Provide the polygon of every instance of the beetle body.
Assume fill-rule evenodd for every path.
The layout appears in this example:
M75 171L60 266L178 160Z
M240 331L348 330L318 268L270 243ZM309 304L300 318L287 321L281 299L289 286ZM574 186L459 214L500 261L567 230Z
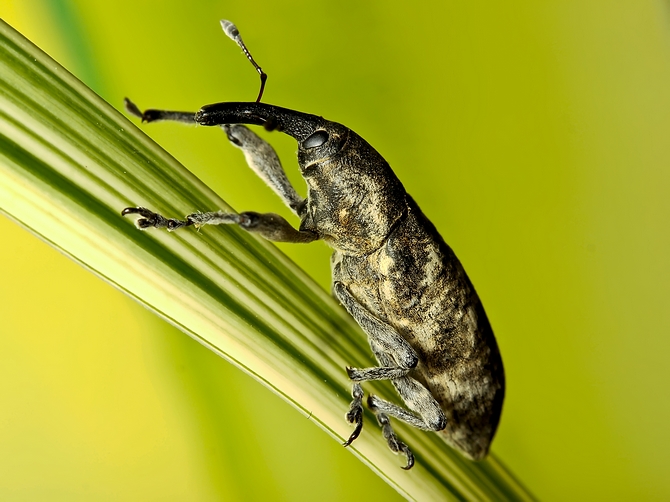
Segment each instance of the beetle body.
M339 145L340 150L325 144L321 148L327 153L300 149L298 154L301 171L308 185L308 197L300 228L316 232L335 249L331 262L333 283L342 283L362 306L381 321L389 324L407 341L418 357L417 366L407 374L423 384L438 402L446 417L446 427L441 431L446 441L472 459L481 459L486 455L499 421L504 394L504 371L496 341L480 300L458 259L404 188L383 157L358 135L338 124L324 121L319 130L332 131L329 140Z
M446 417L446 425L442 432L444 439L471 459L481 459L486 455L499 420L504 392L504 375L500 355L487 318L477 295L455 255L438 235L412 199L408 196L406 213L380 248L368 255L352 255L336 251L333 256L333 280L344 283L355 298L379 319L386 322L401 334L418 356L417 366L407 375L425 386L439 404ZM399 392L403 392L397 380L392 380Z
M382 156L356 133L344 126L321 117L263 103L219 103L205 106L197 113L156 110L140 111L132 102L126 101L127 110L147 122L166 120L222 127L232 143L243 151L250 167L268 183L301 220L298 229L276 214L210 212L189 214L184 220L166 218L143 207L124 209L123 214L139 214L138 227L177 229L189 225L234 224L274 241L306 243L323 238L334 250L332 258L333 293L364 330L379 365L371 368L346 368L353 385L353 399L346 417L356 427L344 446L357 438L363 426L363 391L360 383L370 380L391 380L407 408L399 406L370 394L367 405L375 413L390 449L407 455L407 470L415 463L410 449L395 435L389 419L397 419L424 430L439 431L444 439L467 457L476 460L486 456L500 418L505 387L502 360L488 319L478 296L456 256L410 196ZM290 184L272 147L242 124L259 125L291 135L298 143L298 162L307 186L307 198L301 198Z

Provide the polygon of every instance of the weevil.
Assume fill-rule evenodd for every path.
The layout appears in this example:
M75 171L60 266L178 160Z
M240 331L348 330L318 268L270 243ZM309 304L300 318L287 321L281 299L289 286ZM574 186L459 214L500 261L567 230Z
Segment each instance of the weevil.
M144 207L127 207L121 214L138 214L137 228L166 228L170 231L189 226L233 224L275 242L307 243L322 239L334 249L331 260L333 293L366 334L379 366L364 368L345 368L352 385L352 401L345 417L355 428L343 446L349 446L362 431L364 391L360 383L371 380L391 380L406 408L370 394L366 404L375 415L390 450L406 455L406 470L415 465L412 451L396 435L389 420L393 418L425 431L438 431L446 442L467 457L476 461L486 456L499 422L505 390L503 365L498 347L481 301L459 260L405 189L384 158L360 136L346 126L312 115L260 102L267 76L252 58L233 23L220 21L225 33L239 45L262 79L256 102L228 102L206 105L196 113L149 109L143 112L126 98L126 110L146 123L164 120L222 127L231 143L243 151L249 166L269 185L301 221L297 229L278 214L253 212L233 213L218 211L189 214L183 220L165 217ZM272 146L242 124L259 125L288 134L298 142L297 155L300 171L307 184L307 198L302 198L291 185Z

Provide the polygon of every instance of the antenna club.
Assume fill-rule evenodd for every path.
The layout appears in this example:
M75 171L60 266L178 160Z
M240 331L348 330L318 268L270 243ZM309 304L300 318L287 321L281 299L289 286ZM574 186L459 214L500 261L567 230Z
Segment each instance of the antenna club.
M225 34L234 41L238 40L240 35L238 30L234 23L224 19L223 18L220 22L222 28Z

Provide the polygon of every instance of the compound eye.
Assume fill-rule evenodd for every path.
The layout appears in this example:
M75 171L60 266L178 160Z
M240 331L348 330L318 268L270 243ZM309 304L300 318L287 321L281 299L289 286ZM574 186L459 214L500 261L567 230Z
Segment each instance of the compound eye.
M328 141L329 137L328 132L321 130L314 133L306 139L302 143L303 148L309 149L321 146Z

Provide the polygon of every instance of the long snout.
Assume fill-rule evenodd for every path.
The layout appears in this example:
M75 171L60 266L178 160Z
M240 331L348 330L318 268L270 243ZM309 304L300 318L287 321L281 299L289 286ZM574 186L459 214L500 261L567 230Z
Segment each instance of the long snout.
M209 126L228 124L242 124L261 125L270 130L278 130L291 136L299 142L303 141L326 122L322 117L272 105L254 102L224 102L203 106L195 115L195 120L198 124Z

